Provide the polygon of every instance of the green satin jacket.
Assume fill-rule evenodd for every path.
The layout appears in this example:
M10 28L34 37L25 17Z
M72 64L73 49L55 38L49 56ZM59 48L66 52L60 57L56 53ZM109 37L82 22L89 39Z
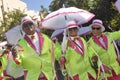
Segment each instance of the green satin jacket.
M98 63L100 69L100 65L102 61L102 64L106 65L108 67L112 67L113 69L116 73L116 74L120 74L120 66L119 66L117 61L116 60L117 58L115 48L112 40L116 40L120 38L120 31L115 31L117 32L107 33L103 33L103 36L104 34L107 38L108 49L107 50L103 48L94 42L93 38L90 38L89 42L88 40L88 46L89 52L91 57L97 54L99 56L99 60ZM108 76L112 76L107 74L106 74Z
M39 47L42 47L40 55L31 47L25 39L21 39L18 44L21 46L24 51L17 54L20 56L19 60L21 63L21 64L25 70L29 71L28 72L26 79L27 80L37 80L39 76L41 73L42 72L44 73L48 80L54 80L54 73L53 73L54 71L52 63L53 65L53 60L54 56L53 58L52 47L52 42L46 35L42 34L41 34L42 36L40 37L42 37L44 41L43 43L42 41L43 45Z
M87 45L85 40L84 39L80 37L80 38L84 45L84 55L83 56L74 50L72 47L68 46L67 50L66 51L65 58L66 56L66 65L67 73L72 76L76 75L77 73L79 75L79 79L82 80L89 80L88 75L89 72L95 79L96 77L96 76L95 72L91 66L90 64L89 57L89 53L87 49Z

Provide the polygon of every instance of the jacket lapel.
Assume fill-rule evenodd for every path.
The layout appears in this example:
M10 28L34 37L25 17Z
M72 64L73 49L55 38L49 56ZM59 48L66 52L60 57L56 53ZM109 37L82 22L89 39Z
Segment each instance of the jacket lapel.
M36 47L35 46L27 35L26 34L24 38L32 48L36 51Z
M37 33L39 42L40 52L41 54L42 50L43 44L44 43L44 39L40 33L38 31ZM26 34L24 38L32 48L36 51L36 47L35 46L27 35Z
M39 42L40 52L41 54L42 50L44 41L43 35L42 37L41 33L37 32L38 34Z
M93 41L98 45L104 49L106 49L107 51L108 47L108 40L106 36L105 35L101 35L101 37L102 37L106 47L104 47L96 36L92 36Z
M77 45L77 43L74 42L71 38L69 40L70 40L71 46L75 51L78 52L80 55L84 56L84 46L83 43L81 39L79 39L79 43L81 44L81 48L79 48L80 46L79 45ZM82 49L81 49L82 48Z

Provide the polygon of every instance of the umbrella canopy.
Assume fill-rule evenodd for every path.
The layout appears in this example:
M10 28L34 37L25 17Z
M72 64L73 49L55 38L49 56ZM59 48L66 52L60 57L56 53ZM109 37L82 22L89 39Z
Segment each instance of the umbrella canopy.
M91 20L95 15L94 14L89 12L85 10L74 7L70 7L68 8L60 8L60 9L49 14L42 20L42 24L41 28L52 29L59 29L66 28L66 23L70 21L74 21L72 20L76 21L77 25L83 24Z
M117 9L119 12L120 14L120 0L117 0L115 3L115 5Z
M16 45L19 39L20 40L23 36L23 32L20 25L18 25L14 27L6 32L5 35L9 44Z
M60 35L61 34L63 34L64 30L65 29L59 29L57 30L56 30L52 33L51 38L52 39L53 39Z
M91 28L90 30L89 26L85 26L87 27L80 27L78 31L78 35L86 35L90 33L91 33ZM65 29L60 29L56 30L52 33L51 38L52 40L57 39L55 38L61 34L63 34L64 30Z
M24 37L25 34L22 30L22 29L21 25L18 25L14 27L6 32L5 35L9 44L16 45L19 40ZM40 31L40 29L36 26L35 25L35 30Z
M91 32L91 28L90 30L89 26L85 27L81 27L78 32L78 35L84 35L92 33Z

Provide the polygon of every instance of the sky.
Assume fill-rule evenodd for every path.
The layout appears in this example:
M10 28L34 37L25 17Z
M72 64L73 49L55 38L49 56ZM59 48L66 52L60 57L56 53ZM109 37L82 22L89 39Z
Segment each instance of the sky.
M28 7L28 10L33 10L39 12L40 11L40 7L42 4L45 8L49 9L48 8L50 4L53 0L20 0L26 3Z

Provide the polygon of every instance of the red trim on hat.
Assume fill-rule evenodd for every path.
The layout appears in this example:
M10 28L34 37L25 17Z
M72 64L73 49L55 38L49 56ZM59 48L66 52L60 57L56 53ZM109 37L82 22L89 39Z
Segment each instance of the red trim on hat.
M103 24L100 22L95 22L92 24Z
M30 20L27 19L24 19L23 22L23 23Z
M75 24L71 24L66 27L74 26L78 26Z

